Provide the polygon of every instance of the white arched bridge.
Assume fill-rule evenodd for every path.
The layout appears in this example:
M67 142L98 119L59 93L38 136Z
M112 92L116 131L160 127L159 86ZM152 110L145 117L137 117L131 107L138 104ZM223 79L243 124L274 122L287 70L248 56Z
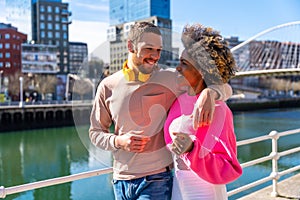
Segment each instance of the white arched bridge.
M276 26L268 29L259 33L245 41L231 48L236 60L238 68L238 72L236 73L236 77L270 75L274 76L299 75L300 73L300 21L295 21Z

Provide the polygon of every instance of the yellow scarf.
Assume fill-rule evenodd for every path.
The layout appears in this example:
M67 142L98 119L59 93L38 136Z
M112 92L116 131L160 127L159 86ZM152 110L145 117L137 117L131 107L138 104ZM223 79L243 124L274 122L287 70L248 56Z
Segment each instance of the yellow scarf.
M127 66L127 61L128 63L127 59L123 64L123 68L122 69L124 76L127 81L135 81L135 75L134 71ZM150 78L151 74L144 74L141 72L139 72L138 76L138 80L142 82L145 82Z

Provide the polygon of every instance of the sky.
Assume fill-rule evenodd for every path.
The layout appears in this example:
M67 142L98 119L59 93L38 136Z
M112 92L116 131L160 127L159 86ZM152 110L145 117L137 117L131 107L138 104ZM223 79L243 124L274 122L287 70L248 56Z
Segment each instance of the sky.
M245 40L269 28L282 24L294 21L300 21L300 0L183 0L171 0L171 16L174 32L179 34L185 24L191 24L197 22L220 31L224 37L237 36L241 40ZM71 19L72 23L69 27L69 40L73 42L84 42L88 44L89 53L91 53L106 41L106 31L109 26L109 0L62 0L69 3L69 9L72 13ZM5 0L0 0L0 23L4 17L1 14Z
M217 30L219 30L224 37L237 36L241 40L245 40L269 28L282 24L294 21L300 21L300 0L211 0L171 0L171 16L173 27L173 31L179 34L185 24L202 23L203 25L212 27ZM72 11L72 23L70 26L70 41L83 41L88 43L89 49L91 53L95 48L106 40L106 30L109 25L109 0L69 0L70 8Z

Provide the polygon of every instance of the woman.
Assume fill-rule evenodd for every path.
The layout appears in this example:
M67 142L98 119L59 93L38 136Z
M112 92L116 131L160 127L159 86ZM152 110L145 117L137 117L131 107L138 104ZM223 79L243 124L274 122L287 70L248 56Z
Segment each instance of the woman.
M199 24L195 24L191 26L185 26L182 35L182 41L185 48L181 55L180 62L176 69L179 73L178 80L182 86L187 86L187 92L183 94L175 101L170 110L165 125L165 139L168 147L174 154L175 174L172 199L176 199L193 200L197 199L218 200L227 199L226 184L238 178L242 173L242 169L237 159L236 141L233 124L233 117L231 112L227 105L221 101L216 101L215 111L212 122L194 130L192 122L192 117L193 105L201 93L201 91L211 84L218 84L227 83L236 70L233 56L218 32L208 27Z

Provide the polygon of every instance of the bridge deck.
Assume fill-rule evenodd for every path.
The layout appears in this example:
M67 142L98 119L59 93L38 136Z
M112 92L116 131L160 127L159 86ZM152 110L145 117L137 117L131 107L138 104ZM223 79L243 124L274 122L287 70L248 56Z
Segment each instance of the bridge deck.
M272 185L252 193L241 198L238 199L241 200L254 200L252 199L259 200L288 200L286 199L293 200L299 200L300 198L300 173L296 174L296 175L278 182L278 189L279 197L271 197L272 187Z

